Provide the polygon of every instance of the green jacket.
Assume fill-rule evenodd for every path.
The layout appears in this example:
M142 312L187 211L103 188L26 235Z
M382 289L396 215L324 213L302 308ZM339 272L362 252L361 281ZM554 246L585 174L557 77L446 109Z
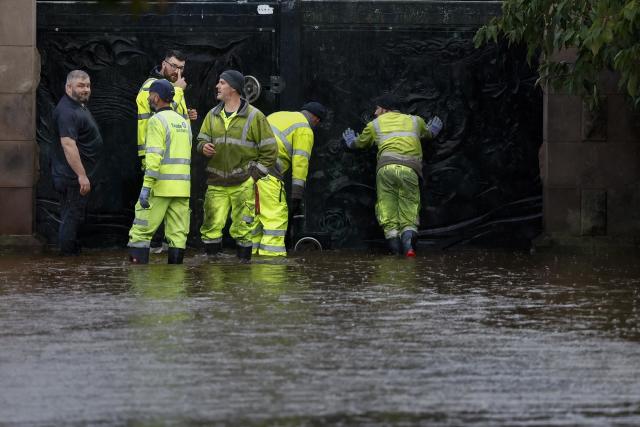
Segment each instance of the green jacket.
M218 186L233 186L244 182L249 176L262 177L267 175L269 168L275 165L277 154L277 144L272 131L263 113L243 99L243 104L231 120L227 129L221 115L225 104L221 103L208 112L204 120L198 136L197 150L201 153L205 142L214 144L216 152L209 160L207 166L208 177L207 184Z
M394 111L390 111L380 116L368 123L355 142L356 148L368 148L375 144L378 148L377 165L377 170L388 164L399 164L409 167L422 177L422 150L420 140L424 138L432 139L432 135L428 129L425 122L421 117L404 114Z
M159 111L148 121L146 137L146 167L143 186L151 188L155 196L170 197L190 197L190 175L191 153L191 129L187 121L173 110L166 108Z

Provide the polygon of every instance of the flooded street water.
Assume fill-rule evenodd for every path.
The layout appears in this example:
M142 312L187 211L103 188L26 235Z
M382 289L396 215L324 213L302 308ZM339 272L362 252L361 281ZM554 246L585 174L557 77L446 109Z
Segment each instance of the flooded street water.
M640 426L640 268L634 258L597 258L485 252L431 252L412 260L351 252L312 253L277 262L256 259L251 265L238 264L231 255L210 259L188 253L184 266L164 266L165 255L154 255L151 266L129 266L124 250L92 252L77 258L6 255L0 256L0 426L63 425L163 425L312 426L331 425L414 426L570 426Z

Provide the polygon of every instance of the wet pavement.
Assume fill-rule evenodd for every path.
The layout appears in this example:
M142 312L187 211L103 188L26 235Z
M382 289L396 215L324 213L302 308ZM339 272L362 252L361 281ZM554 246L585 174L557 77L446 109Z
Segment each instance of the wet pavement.
M475 251L425 253L413 260L352 252L309 253L278 262L261 260L242 266L230 255L210 259L188 253L185 266L164 266L165 255L154 255L151 266L129 266L124 250L92 252L77 258L5 255L0 256L0 426L79 425L109 425L366 426L639 426L640 418L640 267L634 258L596 258Z

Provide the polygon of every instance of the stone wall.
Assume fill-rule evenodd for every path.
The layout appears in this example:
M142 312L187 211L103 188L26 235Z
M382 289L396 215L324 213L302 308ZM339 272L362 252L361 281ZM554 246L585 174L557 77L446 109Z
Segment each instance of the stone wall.
M603 89L600 111L590 112L581 98L547 89L544 99L544 140L540 154L541 175L544 183L544 222L545 234L538 243L543 247L551 245L587 249L619 247L637 247L640 242L640 114L634 111L617 86L617 77L612 73L602 73Z
M35 0L1 0L0 6L0 236L15 235L30 236L33 232L33 216L34 184L37 177L35 131L35 92L38 85L39 71L38 54L36 48L36 37Z

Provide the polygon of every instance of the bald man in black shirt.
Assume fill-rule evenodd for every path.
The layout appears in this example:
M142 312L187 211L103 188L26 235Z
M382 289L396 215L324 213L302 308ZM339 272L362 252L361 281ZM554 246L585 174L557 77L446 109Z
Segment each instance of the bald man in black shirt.
M97 125L86 105L90 97L91 87L89 75L82 70L75 70L68 73L65 89L65 94L57 105L53 113L54 127L57 137L54 143L51 162L54 187L61 195L60 210L61 222L59 232L59 243L61 255L79 254L80 246L77 240L78 227L84 220L86 208L95 172L101 156L103 142Z

